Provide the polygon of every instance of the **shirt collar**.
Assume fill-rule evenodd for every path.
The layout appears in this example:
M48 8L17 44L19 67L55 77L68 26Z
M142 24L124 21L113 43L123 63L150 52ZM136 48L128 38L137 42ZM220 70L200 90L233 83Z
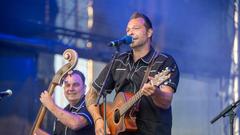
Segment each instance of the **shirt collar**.
M85 96L86 95L82 96L77 104L73 106L70 105L70 109L74 109L79 110L83 105L85 101Z
M156 54L157 53L153 47L151 45L150 47L150 51L143 57L141 59L144 63L149 64ZM131 50L130 55L133 59L133 51L132 52Z

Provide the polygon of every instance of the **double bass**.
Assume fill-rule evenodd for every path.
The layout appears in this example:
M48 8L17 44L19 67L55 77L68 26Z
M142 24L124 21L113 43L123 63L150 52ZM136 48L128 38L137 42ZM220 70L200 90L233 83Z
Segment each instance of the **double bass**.
M56 86L59 85L61 86L63 83L63 77L70 71L75 68L76 65L78 61L78 57L77 52L72 49L68 49L64 51L63 55L64 59L68 60L68 63L63 66L57 71L52 80L47 90L50 95L52 95ZM40 128L41 125L44 117L46 113L46 107L42 105L41 104L40 110L39 108L38 114L36 118L30 133L30 135L34 135L34 134L38 128Z

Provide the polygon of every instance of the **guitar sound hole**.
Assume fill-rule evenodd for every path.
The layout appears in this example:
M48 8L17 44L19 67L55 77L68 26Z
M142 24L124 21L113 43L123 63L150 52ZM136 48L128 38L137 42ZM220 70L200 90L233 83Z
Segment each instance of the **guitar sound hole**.
M118 109L116 109L114 113L114 122L117 123L120 121L120 113Z

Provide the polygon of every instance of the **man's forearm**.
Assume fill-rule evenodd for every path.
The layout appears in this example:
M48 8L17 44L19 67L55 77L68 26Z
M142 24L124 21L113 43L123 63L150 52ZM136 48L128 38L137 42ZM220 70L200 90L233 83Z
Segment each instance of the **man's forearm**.
M48 108L51 113L53 113L54 116L65 125L74 130L81 129L81 128L86 126L88 124L86 119L84 117L77 115L73 114L62 109L55 105L52 106Z
M156 90L156 92L151 96L153 101L155 105L159 107L164 109L168 109L171 105L171 103L173 94L172 90L173 91L171 87L167 86L164 86Z
M99 106L94 105L96 104L97 97L97 93L95 89L94 91L94 88L91 88L88 92L86 96L86 104L87 108L91 115L94 121L94 124L98 119L102 119L102 115L101 117L99 110Z

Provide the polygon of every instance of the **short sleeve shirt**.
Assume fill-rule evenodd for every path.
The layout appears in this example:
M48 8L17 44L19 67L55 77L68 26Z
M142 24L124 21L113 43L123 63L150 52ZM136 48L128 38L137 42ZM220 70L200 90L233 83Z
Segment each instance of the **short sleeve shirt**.
M88 124L87 126L82 128L83 129L75 130L75 131L69 128L63 124L58 120L55 121L54 131L54 135L85 135L85 134L90 135L94 135L95 133L93 121L91 116L86 107L85 102L85 97L82 97L80 101L74 106L67 105L64 109L65 110L74 114L76 114L82 116L87 120Z
M109 91L114 90L118 93L119 92L129 92L136 93L140 88L146 70L152 59L155 59L150 72L149 76L153 77L158 73L167 68L167 67L172 69L171 75L167 82L169 83L163 84L169 86L173 88L174 92L176 92L179 80L179 71L176 63L174 59L170 55L162 53L158 54L151 46L151 48L147 55L146 55L135 62L133 60L133 52L131 51L121 54L117 57L110 72L110 75L107 81L108 82L105 88ZM172 116L171 107L168 109L161 109L155 105L150 97L142 96L139 107L139 111L137 114L137 125L140 133L145 134L152 134L154 135L160 133L167 133L163 135L171 134ZM101 88L104 80L106 76L108 70L110 66L110 62L102 71L92 85L98 92Z

